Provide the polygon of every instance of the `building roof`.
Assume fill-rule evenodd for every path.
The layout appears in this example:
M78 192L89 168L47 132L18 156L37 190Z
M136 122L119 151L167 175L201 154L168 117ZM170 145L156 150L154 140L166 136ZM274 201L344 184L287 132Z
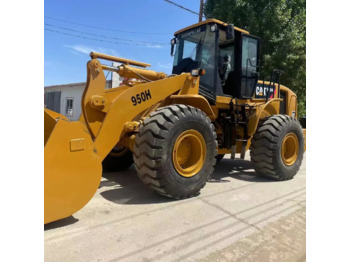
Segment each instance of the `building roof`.
M56 88L72 88L78 86L85 86L86 82L79 82L77 83L72 83L57 85L46 86L44 87L45 89ZM112 81L110 80L106 80L106 83L110 83Z

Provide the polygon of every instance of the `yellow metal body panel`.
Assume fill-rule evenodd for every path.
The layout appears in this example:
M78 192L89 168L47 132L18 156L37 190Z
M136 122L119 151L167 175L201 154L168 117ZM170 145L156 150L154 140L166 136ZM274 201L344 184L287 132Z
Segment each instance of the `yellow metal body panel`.
M182 89L192 89L198 87L198 81L194 81L195 78L186 73L180 75L140 84L131 87L124 86L107 90L104 89L105 83L105 77L103 71L102 66L98 60L92 59L88 64L88 81L84 92L82 101L84 120L93 136L95 145L99 155L103 160L115 145L122 139L125 124L134 120L139 115L157 103L162 101L173 94L178 92Z
M183 74L174 77L143 84L128 88L124 92L113 98L113 101L108 109L108 114L106 114L104 119L98 132L98 135L95 140L95 144L98 153L102 159L104 159L121 138L122 132L124 128L124 124L133 120L138 115L150 107L154 104L175 93L178 92L186 80L188 74ZM137 97L137 95L142 93L150 93L151 98L135 105L132 102L132 97ZM112 95L114 93L108 93Z
M78 121L72 122L63 119L63 116L56 121L57 113L51 115L50 111L45 110L45 129L48 124L52 125L54 120L56 123L52 128L51 133L45 144L44 151L44 224L72 215L88 203L96 191L99 185L102 173L102 167L101 160L97 153L90 135L84 123Z
M174 35L176 35L180 33L184 32L188 30L202 25L210 23L215 23L224 26L228 26L228 24L219 20L215 19L207 19L207 20L197 23L182 29L175 32ZM240 28L236 27L234 27L234 29L243 33L248 34L249 34L249 32Z
M82 104L82 114L93 139L95 138L105 115L105 113L97 110L92 106L90 105L91 101L91 98L95 95L99 94L104 93L105 89L105 84L106 80L100 63L97 59L93 59L88 62L87 67L87 81L86 86L83 93L81 102Z
M60 119L68 120L66 117L51 110L45 108L44 113L44 145L45 145L49 138L51 134L53 129L56 124L57 119L62 118Z
M273 116L271 115L279 114L279 108L281 100L282 99L276 98L272 98L274 99L270 99L267 103L257 106L255 112L251 117L249 121L248 128L248 134L252 136L255 132L258 126L259 120L264 118L268 116Z
M192 106L200 109L207 114L207 115L213 122L217 117L217 110L213 109L209 104L208 102L203 96L199 95L173 95L169 98L175 99L173 101L174 104L183 104Z

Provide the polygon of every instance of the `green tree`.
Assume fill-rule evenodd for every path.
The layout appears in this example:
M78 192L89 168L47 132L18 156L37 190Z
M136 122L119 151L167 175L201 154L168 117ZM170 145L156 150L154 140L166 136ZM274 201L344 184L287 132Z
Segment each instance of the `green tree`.
M261 78L266 76L266 79L270 76L273 69L280 69L284 71L281 82L295 92L298 97L298 106L299 116L305 115L306 111L306 9L306 4L305 0L206 0L204 7L204 13L207 18L215 18L232 24L248 31L253 35L261 37Z

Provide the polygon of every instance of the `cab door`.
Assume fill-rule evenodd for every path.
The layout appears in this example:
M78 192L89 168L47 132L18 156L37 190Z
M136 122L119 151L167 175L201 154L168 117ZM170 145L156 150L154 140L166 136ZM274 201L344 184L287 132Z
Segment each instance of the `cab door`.
M240 94L240 98L252 98L258 79L259 66L260 46L260 38L254 36L243 34L242 36L240 48L241 50L241 62L240 69L241 73Z

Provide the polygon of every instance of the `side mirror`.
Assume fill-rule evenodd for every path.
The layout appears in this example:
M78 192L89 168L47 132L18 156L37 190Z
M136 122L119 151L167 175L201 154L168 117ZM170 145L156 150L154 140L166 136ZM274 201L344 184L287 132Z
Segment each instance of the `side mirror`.
M229 24L226 29L226 39L229 40L233 40L234 38L234 26L233 24Z
M171 56L174 56L174 49L176 42L176 38L172 38L174 39L171 39Z

